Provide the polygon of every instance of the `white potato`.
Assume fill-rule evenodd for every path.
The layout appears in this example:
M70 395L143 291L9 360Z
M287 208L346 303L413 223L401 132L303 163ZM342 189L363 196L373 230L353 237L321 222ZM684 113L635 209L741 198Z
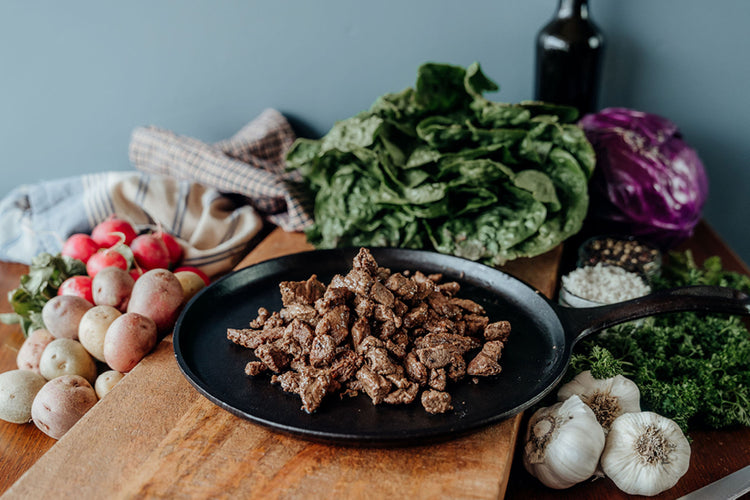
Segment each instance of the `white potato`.
M101 399L112 390L117 383L124 377L124 374L115 370L108 370L99 375L96 380L94 386L95 391L99 399Z
M95 358L100 361L105 362L103 349L105 336L108 328L113 321L122 314L118 309L113 306L105 305L98 305L88 310L83 316L80 321L78 335L79 341L88 352Z
M65 375L79 375L91 383L95 380L97 369L95 361L82 345L78 341L66 338L62 338L53 340L44 350L40 360L40 372L43 377L49 380Z
M87 380L78 375L63 375L47 382L39 391L34 399L31 409L31 416L34 423L41 431L55 439L59 439L98 401L94 390Z
M31 421L31 409L33 401L40 389L45 385L46 381L41 375L29 370L18 369L8 371L0 374L0 419L12 423L27 423Z

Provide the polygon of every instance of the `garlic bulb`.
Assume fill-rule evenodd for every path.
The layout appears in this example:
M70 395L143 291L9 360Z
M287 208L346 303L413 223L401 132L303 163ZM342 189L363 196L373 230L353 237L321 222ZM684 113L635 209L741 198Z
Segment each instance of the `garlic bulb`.
M601 459L601 465L606 475L612 479L618 488L629 494L651 496L671 488L687 472L690 459L690 446L680 427L671 420L652 412L625 413L616 419L611 427Z
M592 409L604 431L606 435L615 419L624 413L641 411L640 404L640 391L634 382L621 375L605 379L595 379L589 370L580 373L573 379L560 388L557 395L559 401L563 401L574 395L578 395L584 403Z
M592 476L596 470L605 442L604 433L593 412L579 397L574 395L563 402L536 411L530 419L526 434L523 461L527 471L549 487L559 489L567 488Z

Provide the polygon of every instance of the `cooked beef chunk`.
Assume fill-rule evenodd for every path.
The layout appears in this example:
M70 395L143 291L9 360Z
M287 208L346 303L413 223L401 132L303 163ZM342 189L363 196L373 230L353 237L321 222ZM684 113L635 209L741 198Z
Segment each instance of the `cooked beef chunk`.
M437 368L442 368L449 364L452 360L452 356L455 351L449 344L444 344L439 346L422 348L416 350L416 354L423 365L430 369Z
M365 365L357 372L356 377L361 384L362 388L371 399L374 404L378 404L383 401L386 396L390 392L391 384L385 377L376 373Z
M506 321L499 321L487 325L487 326L484 330L484 336L486 340L491 341L501 341L505 342L508 338L511 332L511 326L510 322Z
M427 384L429 377L429 372L425 366L419 360L414 352L410 352L405 356L404 364L406 372L410 379L421 385Z
M276 373L279 373L288 366L291 359L290 356L272 344L263 344L255 349L254 353L259 360L272 371Z
M422 405L426 411L432 414L439 414L444 413L453 408L451 404L452 400L451 395L445 392L434 390L425 390L421 396L421 401Z
M428 385L433 389L441 391L445 390L447 386L447 376L445 368L438 368L436 369L430 369L430 372Z
M257 317L249 323L250 328L255 329L261 329L270 315L270 313L265 307L260 307L258 310Z
M322 297L325 291L325 285L318 280L316 275L312 275L307 281L287 281L281 282L279 286L283 305L288 306L291 304L298 304L313 305L315 301Z
M256 376L266 371L267 367L263 363L259 361L251 361L246 364L245 369L246 375L251 376Z
M340 305L335 307L324 315L317 324L315 330L316 335L326 334L331 336L337 345L343 341L349 334L349 308L345 305Z
M274 327L270 328L265 328L261 330L247 329L227 329L227 338L231 341L237 344L251 349L255 349L261 345L272 342L283 336L285 329L281 327Z
M329 365L334 359L336 344L335 340L329 335L325 334L317 334L314 339L309 354L309 360L312 366L317 367L323 367Z
M502 352L503 346L502 341L490 341L485 343L481 351L477 354L475 358L470 361L467 368L467 374L474 376L490 376L499 374L501 371L501 367L498 361Z
M320 317L317 310L313 306L302 304L292 303L280 310L280 315L285 322L290 322L295 319L298 319L314 326L316 325Z
M227 338L236 344L253 349L257 360L250 360L245 367L246 375L256 377L270 371L272 383L280 385L283 390L300 395L303 411L315 412L327 394L337 392L342 397L365 392L375 404L412 404L422 389L421 404L429 413L442 413L452 409L451 398L445 388L469 375L475 377L500 373L499 360L510 331L510 323L501 320L491 324L482 306L470 299L457 297L461 286L456 282L443 282L443 275L404 270L396 273L379 266L368 250L361 249L347 275L335 275L327 287L313 275L307 281L287 281L280 283L283 309L272 313L262 307L248 329L227 329ZM481 348L480 352L467 364L469 354Z
M394 273L385 281L385 286L404 301L412 301L418 292L418 286L415 281L406 277L399 273Z

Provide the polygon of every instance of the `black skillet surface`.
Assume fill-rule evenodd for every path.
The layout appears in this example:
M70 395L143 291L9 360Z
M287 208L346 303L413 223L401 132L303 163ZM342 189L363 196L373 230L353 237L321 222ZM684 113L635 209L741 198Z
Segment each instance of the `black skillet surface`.
M495 377L481 377L476 385L468 378L449 386L454 409L444 414L432 415L426 412L418 401L410 405L373 405L366 395L342 399L329 394L314 414L302 411L299 397L271 384L269 375L250 378L244 374L244 365L253 358L251 350L236 345L225 338L227 328L244 328L256 317L259 306L274 312L282 307L278 283L287 280L305 280L315 273L326 285L334 274L347 274L358 249L335 249L299 253L267 261L233 272L204 289L190 301L178 319L173 336L175 353L180 369L192 385L213 403L238 416L273 429L306 438L342 444L375 445L418 444L456 436L502 420L529 408L555 387L567 367L573 345L584 336L616 323L668 310L725 309L727 304L734 305L730 312L747 314L750 309L722 291L708 290L709 300L705 300L707 290L671 293L657 298L639 299L619 305L574 310L560 307L523 282L498 270L461 258L425 251L397 249L371 249L378 264L394 271L419 270L425 273L443 273L445 279L458 281L461 285L459 296L472 299L484 307L491 321L510 320L512 332L501 361L503 372Z

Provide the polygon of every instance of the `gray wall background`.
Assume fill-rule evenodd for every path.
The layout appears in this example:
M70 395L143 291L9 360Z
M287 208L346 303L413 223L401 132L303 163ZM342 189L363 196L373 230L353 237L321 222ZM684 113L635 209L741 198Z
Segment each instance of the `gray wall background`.
M368 107L377 96L412 85L419 65L427 60L465 65L478 60L487 74L502 86L492 99L513 103L531 97L535 32L552 17L557 0L384 0L366 3L348 0L182 1L136 0L121 2L39 0L25 2L11 0L0 2L0 197L18 185L100 171L132 169L126 156L131 130L138 125L155 125L210 142L227 138L266 107L274 107L302 125L304 134L321 135L335 122ZM676 123L704 161L711 181L711 195L703 214L746 262L750 262L750 159L748 82L750 78L750 3L746 0L591 0L591 12L609 41L600 106L625 106L664 115Z

